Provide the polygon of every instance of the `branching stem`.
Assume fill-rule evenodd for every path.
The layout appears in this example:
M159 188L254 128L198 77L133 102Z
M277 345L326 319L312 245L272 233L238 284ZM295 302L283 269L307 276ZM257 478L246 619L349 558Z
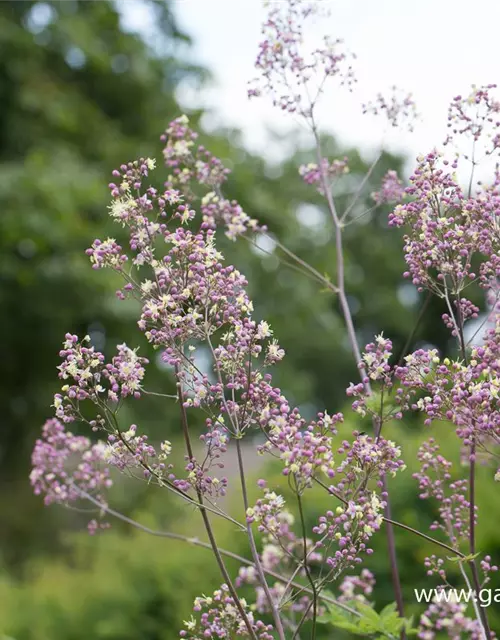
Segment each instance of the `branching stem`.
M209 539L212 550L224 580L228 587L230 593L252 640L258 640L246 612L243 607L226 567L216 541L207 511L203 508L204 502L203 496L199 488L196 486L196 492L204 525ZM186 410L184 404L184 398L179 367L176 365L175 370L181 418L181 422L187 453L190 460L194 460L193 451L189 431L189 427Z

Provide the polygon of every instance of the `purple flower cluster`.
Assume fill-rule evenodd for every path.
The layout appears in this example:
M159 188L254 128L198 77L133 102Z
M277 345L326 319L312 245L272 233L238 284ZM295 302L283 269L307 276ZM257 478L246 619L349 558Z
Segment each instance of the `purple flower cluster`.
M405 407L404 396L398 388L391 402L388 397L394 384L394 369L389 363L392 353L392 342L381 334L375 337L375 342L366 345L361 362L357 365L363 376L361 383L351 383L346 392L346 396L356 398L352 404L352 409L364 418L368 413L380 425L392 419L401 419L403 410ZM370 390L373 383L377 384L380 390L380 397L374 395Z
M398 368L396 373L407 392L407 398L418 391L424 391L426 395L411 403L411 409L423 411L427 415L426 425L437 419L453 422L456 428L457 433L465 445L469 445L473 442L488 449L488 445L500 443L500 409L498 395L500 388L500 380L498 376L498 359L499 349L497 332L493 330L490 334L491 339L483 346L474 348L471 353L471 359L468 365L446 359L440 360L438 356L427 357L425 352L418 352L406 357L406 366Z
M308 118L311 116L313 106L311 102L312 96L319 95L327 79L337 77L341 84L350 88L355 81L353 71L349 61L350 56L344 51L342 40L334 40L324 35L321 45L306 52L303 45L305 28L310 18L319 13L319 4L305 0L288 0L288 3L279 3L272 6L262 29L262 38L255 66L260 73L258 78L251 82L248 92L249 97L257 97L268 93L275 106L290 113L298 113Z
M133 289L144 301L139 327L154 346L168 348L173 361L179 359L179 346L191 339L201 339L223 326L239 320L250 312L251 306L245 291L246 279L232 266L223 267L221 254L215 249L213 231L194 233L181 227L165 235L164 241L170 249L165 256L152 264L153 279L147 279Z
M470 640L481 640L484 636L484 632L479 622L467 616L467 605L463 603L442 600L431 604L420 618L417 637L421 640L434 640L439 637L443 637L443 633L452 640L460 640L463 638Z
M355 439L351 442L344 440L336 453L345 457L336 470L336 476L342 474L342 478L335 488L343 493L344 498L352 498L356 493L355 489L357 480L361 477L365 477L365 487L369 479L374 479L380 487L382 478L386 473L393 477L399 471L404 471L405 465L401 457L401 449L395 443L380 436L375 438L362 433L354 432Z
M467 540L469 535L469 514L470 504L467 499L468 483L464 480L453 481L450 472L452 464L439 453L440 448L432 438L420 446L417 456L421 464L421 470L413 475L419 482L420 495L422 499L434 498L439 506L439 520L430 525L432 530L440 529L446 534L453 546Z
M296 535L293 529L295 518L287 508L284 498L267 488L265 481L260 480L259 485L264 491L264 495L247 512L247 521L251 524L255 523L262 537L262 551L260 555L260 561L264 571L272 571L293 580L293 576L305 577L305 566L309 567L320 564L323 556L318 550L320 544L307 537L304 550L304 539ZM295 588L290 584L287 588L285 583L276 581L269 588L273 600L280 609L295 614L306 614L312 599L308 596L290 596ZM259 613L269 612L269 607L264 590L259 583L257 572L253 566L240 567L236 586L247 584L254 586L256 593L256 608ZM305 555L300 571L297 570L297 558L303 557Z
M54 403L57 417L64 422L70 422L80 415L80 402L89 399L95 404L100 406L107 400L116 403L128 396L140 397L145 368L149 360L138 356L136 350L132 350L124 344L118 346L118 354L112 358L111 363L106 364L104 355L90 345L90 336L85 336L80 342L76 335L66 334L63 349L59 352L64 361L59 367L59 378L65 382L62 388L62 393L55 394Z
M328 550L326 557L326 563L330 570L331 578L336 579L344 571L362 562L361 554L365 553L369 555L373 552L367 545L368 540L379 530L382 523L382 513L384 504L374 493L357 496L355 501L350 501L343 507L337 507L335 511L327 511L319 520L313 531L321 540L318 546L320 550L324 545Z
M105 455L106 445L100 443L94 444L87 438L83 436L78 436L66 430L63 424L58 419L50 419L43 425L42 436L36 443L32 455L32 470L30 476L30 480L36 495L44 494L44 501L46 505L54 503L68 504L82 499L82 491L102 498L112 483L105 461Z
M461 321L461 324L464 325L466 321L473 319L477 319L479 315L479 308L471 302L465 298L461 298L461 299L453 301L453 306L455 307L457 315ZM455 314L444 313L442 316L443 321L448 329L450 329L452 336L459 338L459 330L455 318Z
M369 570L365 568L361 572L359 576L355 575L349 575L345 576L339 586L339 590L341 594L338 599L339 601L347 604L356 601L368 603L376 583L374 574Z
M321 165L323 169L316 163L311 163L299 166L299 174L307 185L316 185L320 193L324 195L323 181L323 177L326 176L330 188L336 178L349 173L348 158L346 157L342 160L335 159L331 161L323 157Z
M106 462L119 470L134 475L138 470L140 473L139 477L144 477L150 480L155 478L160 479L166 469L164 462L168 456L170 442L163 443L161 448L162 454L158 455L155 447L150 444L147 435L137 433L137 425L133 424L125 431L116 430L108 435L108 445L104 453Z
M93 268L98 269L107 267L112 268L117 270L121 269L128 258L123 252L122 248L113 238L109 238L104 241L96 239L92 245L92 247L87 250L87 254L90 258Z
M405 197L405 189L402 181L395 170L389 170L382 179L380 190L371 194L371 196L377 205L380 205L388 203L398 203Z
M202 146L195 143L199 135L189 127L189 119L184 115L172 121L169 126L161 137L161 141L166 143L163 153L166 166L173 171L165 183L166 188L182 187L183 194L187 192L186 186L192 181L198 184L207 185L213 188L218 187L226 180L229 170L224 167L221 161Z
M457 95L451 102L448 112L448 127L451 131L446 140L445 145L467 137L471 138L474 144L481 140L485 148L485 154L490 155L500 150L500 101L491 94L498 87L494 83L479 87L472 85L470 94L466 96ZM471 157L464 153L462 157L476 163L474 151Z
M411 131L413 130L414 122L417 116L416 108L414 100L411 94L407 94L393 85L389 98L380 93L376 97L374 101L363 104L363 113L370 113L377 116L384 115L392 127L405 127Z
M405 258L409 269L404 275L410 277L419 290L429 289L442 298L455 297L469 284L477 279L482 286L488 289L500 274L500 237L498 223L498 216L500 212L500 198L490 192L481 192L476 196L467 198L463 193L454 176L445 168L440 168L440 155L435 151L419 158L417 167L405 192L414 200L397 206L389 218L389 225L400 227L404 226L409 230L404 239ZM479 258L481 263L478 274L472 266L474 258Z
M314 476L321 475L331 479L335 474L335 463L332 449L333 439L337 432L336 425L343 421L343 415L339 413L331 416L327 412L319 414L318 419L308 424L301 416L297 409L290 410L288 405L283 403L278 407L267 406L263 412L262 421L268 440L260 450L269 452L283 462L284 466L283 473L287 476L292 476L300 489L311 486Z
M259 227L256 220L250 218L236 201L231 201L223 197L220 188L230 172L221 161L203 146L196 143L198 135L189 126L189 119L184 115L172 121L161 138L165 145L163 152L166 167L172 172L165 183L168 192L176 193L178 188L189 203L201 198L200 208L203 220L200 230L215 229L217 225L222 224L228 237L233 240L248 231L264 230L264 227ZM186 218L192 219L194 212L186 212Z
M249 632L243 621L233 598L230 594L227 585L223 584L212 596L197 597L194 602L193 610L195 614L184 623L185 629L180 632L180 637L195 640L218 639L225 639L235 637L249 637ZM255 619L252 612L244 599L240 597L240 602L245 611L255 635L259 640L274 640L272 626Z

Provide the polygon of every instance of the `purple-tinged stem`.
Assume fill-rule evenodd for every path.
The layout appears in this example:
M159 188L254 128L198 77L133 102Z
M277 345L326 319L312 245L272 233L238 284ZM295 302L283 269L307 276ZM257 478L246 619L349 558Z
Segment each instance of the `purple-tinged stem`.
M159 475L148 465L143 460L139 460L139 463L147 473L156 478L159 484L164 486L174 494L179 496L189 504L204 511L210 512L227 520L238 527L244 530L245 528L243 525L224 512L213 508L205 504L201 505L198 501L191 499L189 495L168 481L166 481ZM113 413L108 412L112 419L115 429L120 441L131 454L132 455L136 455L134 450L123 436L116 417Z
M336 285L338 289L339 299L345 321L351 349L356 361L356 365L360 365L362 361L353 321L345 290L345 271L342 235L342 223L337 212L324 166L320 140L318 130L313 116L311 113L311 125L316 144L318 166L320 171L322 187L335 228L337 279ZM404 607L401 583L397 562L394 537L391 524L387 523L387 536L389 548L389 557L394 591L399 615L404 618ZM367 395L371 395L371 387L367 379L366 370L361 365L359 369L362 382L365 388ZM385 500L386 504L384 509L386 517L390 520L390 503L388 493ZM403 640L406 636L404 630L400 635ZM380 428L375 435L379 438Z
M426 534L403 523L393 520L389 518L383 517L383 521L387 524L398 527L426 540L427 541L440 547L446 550L459 558L465 559L467 556L460 551ZM314 478L315 482L325 489L329 493L335 497L341 502L346 505L348 504L346 500L325 484L321 480Z
M93 504L100 510L134 527L143 532L153 536L166 538L184 542L212 551L212 545L199 539L173 532L157 530L152 529L136 521L113 509L107 505L98 501L95 497L78 488L81 497L87 500ZM299 583L288 578L270 569L264 569L265 573L288 587L292 586L306 593L312 594L312 590ZM360 613L348 606L325 594L320 595L321 600L342 609L357 617L361 617ZM219 547L220 554L237 561L246 566L254 566L253 561L231 551Z
M303 564L305 572L313 593L312 603L313 613L313 625L311 639L315 640L316 636L317 610L318 591L317 590L316 585L307 564L307 542L305 520L303 509L301 496L299 492L297 492L297 498L302 531L303 543L303 551L304 559ZM296 631L295 636L306 617L310 607L307 610L304 614L303 618Z
M263 569L256 546L251 524L247 521L247 532L251 551L260 583L263 589L274 619L276 630L280 640L285 640L285 635L279 611L273 599L268 586ZM236 447L242 494L245 512L245 517L249 507L244 468L242 451L241 450L241 438L236 437Z
M386 524L386 528L388 552L390 563L393 585L397 585L400 587L395 589L395 594L398 611L401 617L404 617L404 605L397 562L395 541L394 536L394 530L392 525L391 508L388 496L386 476L384 475L382 479L384 492L386 493L386 505L384 509L384 520ZM402 637L404 637L404 632L402 632Z
M230 593L252 640L258 640L249 619L242 605L228 572L217 544L209 518L204 506L203 496L199 488L196 486L196 492L204 525L210 542L211 547L224 580L228 587ZM181 421L186 448L190 461L194 459L190 436L186 410L184 404L184 397L180 375L179 367L175 366L175 371L180 409Z
M476 552L475 530L476 524L475 516L476 506L475 484L476 468L476 444L473 434L470 448L469 465L469 552L472 557ZM460 305L460 300L457 294L458 340L466 366L467 364L467 354L463 326L464 328L464 321ZM468 563L471 571L474 587L476 594L480 593L481 587L475 558L473 556ZM487 640L491 640L491 632L489 626L488 618L484 607L479 607L480 620L482 624L484 633Z

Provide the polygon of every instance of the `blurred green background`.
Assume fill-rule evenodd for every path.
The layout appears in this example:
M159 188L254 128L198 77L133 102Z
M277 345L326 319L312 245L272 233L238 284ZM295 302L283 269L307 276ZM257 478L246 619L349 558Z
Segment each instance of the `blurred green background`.
M171 640L189 615L193 596L215 589L220 581L208 551L148 536L114 522L112 529L92 538L83 531L89 515L54 507L47 509L32 495L28 480L31 450L58 387L58 352L65 332L90 334L96 347L110 354L118 342L136 345L155 362L148 373L149 389L167 389L173 384L168 372L161 368L135 328L136 307L116 301L114 276L91 270L84 252L95 238L119 233L107 219L108 183L113 168L140 155L161 158L160 133L181 111L175 91L184 79L201 94L211 81L209 70L188 63L189 35L178 30L174 8L167 2L144 2L156 18L157 32L153 43L123 29L119 5L106 1L31 2L0 1L0 407L0 635L17 640ZM282 263L273 247L265 244L266 254L244 240L232 244L219 234L219 244L227 259L247 275L258 318L267 318L288 355L275 372L276 382L306 416L325 406L331 412L347 409L344 390L356 376L336 299ZM244 149L238 130L222 130L202 136L203 142L233 170L225 190L284 243L319 270L335 277L331 227L320 197L296 176L299 164L313 160L312 150L299 148L278 167ZM404 268L399 234L387 228L387 211L377 210L346 230L346 278L361 344L382 331L392 339L399 355L415 323L423 302L401 277ZM113 493L114 505L152 527L188 532L200 530L198 515L159 491L119 480ZM433 517L432 506L418 501L411 460L419 443L427 434L417 419L393 426L391 435L401 443L410 468L392 487L394 517L426 530ZM179 427L176 407L151 398L130 404L129 415L154 437L177 439ZM397 545L410 611L413 587L430 585L421 562L430 549L404 533L397 532ZM499 560L500 540L496 524L500 510L489 487L491 472L481 469L479 507L492 516L481 519L480 547ZM443 308L432 301L410 345L433 344L445 352L453 349L440 318ZM340 149L330 137L324 144L333 155L350 157L351 173L342 184L338 202L341 209L367 166L355 149ZM376 601L381 606L392 599L383 535L379 537L371 566L377 575ZM372 175L358 210L370 208L369 194L376 189L387 168L401 168L402 159L385 155ZM247 555L245 540L236 538L230 527L218 525L220 543ZM450 426L432 427L453 459L458 461L458 448ZM307 503L307 516L312 523L330 502L317 495ZM491 609L494 629L500 627L500 615ZM203 112L189 114L196 126ZM268 469L280 483L279 471ZM356 426L348 419L345 430Z

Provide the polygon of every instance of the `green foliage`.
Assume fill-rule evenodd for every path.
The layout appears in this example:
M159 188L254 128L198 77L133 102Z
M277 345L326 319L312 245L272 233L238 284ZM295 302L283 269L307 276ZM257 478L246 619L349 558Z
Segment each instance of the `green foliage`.
M107 181L112 169L128 158L149 151L168 120L180 111L173 95L174 88L184 77L200 83L203 73L173 57L170 52L187 44L187 38L177 30L168 5L162 2L146 2L156 15L167 53L158 56L136 35L122 31L116 5L111 2L58 2L44 3L7 1L0 3L0 309L0 403L2 407L2 428L0 432L0 478L9 484L9 492L0 499L0 508L9 526L0 528L0 544L6 557L14 561L25 555L25 548L46 548L53 543L53 516L44 511L39 499L33 499L27 479L30 453L40 425L50 414L51 397L58 387L56 368L61 342L66 331L84 334L90 332L106 351L118 342L135 339L134 310L115 303L116 282L110 275L93 273L83 252L97 236L117 233L107 221ZM153 372L151 386L165 384L165 373ZM167 419L165 412L157 410L158 421ZM30 523L37 521L36 531Z
M384 638L391 640L399 638L403 629L407 635L413 635L417 632L412 628L412 620L400 618L394 602L384 607L379 614L368 604L356 600L346 603L353 612L347 611L334 605L330 606L327 613L319 620L336 628L349 632L357 636Z
M183 619L188 618L193 599L202 590L216 589L220 583L218 571L207 551L193 546L185 547L186 543L156 538L133 531L128 535L112 532L92 538L82 534L72 538L73 549L65 558L52 562L35 563L29 567L30 580L22 584L6 577L0 581L0 632L17 640L84 640L91 638L98 640L174 640L183 625Z

